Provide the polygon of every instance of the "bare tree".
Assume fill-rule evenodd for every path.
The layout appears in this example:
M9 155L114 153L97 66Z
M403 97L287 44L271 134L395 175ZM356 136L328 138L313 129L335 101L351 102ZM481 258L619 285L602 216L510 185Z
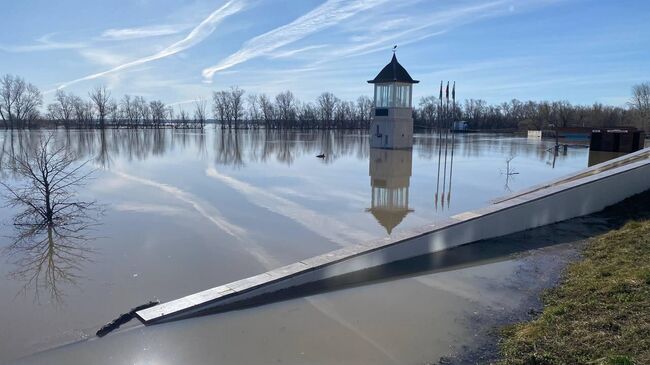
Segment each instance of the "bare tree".
M259 96L260 107L265 124L268 129L275 117L275 109L272 102L267 95L263 94Z
M46 118L51 121L53 121L57 124L63 120L62 115L62 113L59 105L54 103L48 105L47 108Z
M14 218L14 225L23 226L58 225L65 226L68 222L85 216L85 212L94 205L94 202L86 202L73 200L75 195L73 189L83 185L93 171L83 172L87 162L76 164L77 158L63 146L54 148L51 134L43 139L33 150L26 149L20 154L14 155L14 174L25 179L26 184L21 186L12 186L1 180L0 184L8 193L9 206L23 208L22 212Z
M644 110L646 111L650 110L650 82L646 82L633 86L633 95L630 104L633 108L640 110Z
M647 131L650 131L650 82L646 82L633 86L633 94L632 98L629 103L629 104L633 110L637 115L639 120L638 120L637 124Z
M14 116L15 102L15 98L13 94L13 89L14 77L11 75L3 75L0 81L0 117L2 118L5 129L13 127Z
M133 101L130 95L123 95L120 105L120 111L121 117L125 120L126 124L132 127L137 119L137 117Z
M78 96L73 96L71 102L74 110L74 114L76 122L79 126L83 125L90 126L94 119L93 106L92 102L86 102Z
M162 101L152 101L149 103L149 107L153 124L159 127L165 120L167 115L167 109L165 105Z
M89 237L84 232L97 223L94 213L100 213L101 209L95 203L76 199L75 189L83 185L93 171L86 171L86 163L77 163L76 157L64 147L55 147L52 135L41 138L39 143L13 156L12 170L20 181L14 185L0 181L8 205L19 209L13 220L13 225L17 233L12 243L6 248L5 253L15 258L17 269L11 272L10 276L27 281L23 290L30 286L35 286L38 298L39 289L45 287L49 289L53 299L58 299L61 293L57 282L73 283L78 276L81 263L92 250L84 247Z
M515 159L516 155L510 155L506 160L506 170L501 172L502 175L505 175L506 179L505 178L504 190L508 191L512 191L511 190L509 185L512 180L514 180L514 175L518 175L519 173L512 167L511 162Z
M60 107L62 117L63 121L66 125L71 121L74 111L74 109L71 101L72 95L67 94L61 90L57 90L56 95L55 93L55 98Z
M229 101L228 105L230 109L230 114L234 123L236 129L238 126L238 124L243 117L244 111L243 104L243 100L244 90L238 87L234 86L230 90L229 97Z
M419 117L424 124L430 127L433 127L435 122L438 118L438 109L439 99L434 96L428 96L420 99L419 106Z
M144 125L150 124L151 118L151 112L149 106L144 97L140 96L136 96L133 101L134 113L136 117L136 124L140 123Z
M62 90L57 90L55 94L55 102L48 105L48 118L55 121L63 123L66 128L68 127L73 118L74 114L73 96L67 94Z
M290 121L294 121L296 117L296 101L294 96L291 91L288 90L277 95L276 94L275 102L277 110L277 114L278 118L282 123L282 127L287 127Z
M339 101L336 106L334 113L334 119L338 128L343 128L346 122L353 122L355 118L354 114L355 106L353 102L347 101Z
M319 108L319 117L321 121L325 124L325 127L331 127L332 122L334 118L334 113L336 108L340 101L333 93L329 92L324 92L318 97L317 101Z
M361 127L369 127L369 125L372 115L373 101L366 95L358 97L356 106L357 108L357 114L361 123Z
M311 128L316 126L316 122L318 118L317 114L317 110L313 103L301 103L300 108L298 108L298 119L300 123L300 128Z
M207 102L204 98L200 98L194 102L194 121L199 124L200 128L203 128L207 118Z
M108 112L107 116L110 121L112 125L117 126L119 127L120 121L120 112L119 107L116 101L112 100L108 105L107 108L107 112Z
M100 128L104 128L105 124L105 120L108 113L108 107L111 101L111 93L103 86L99 87L96 87L93 91L89 93L90 98L94 105L99 120Z
M232 119L230 115L229 100L229 93L225 91L214 91L213 94L213 114L216 120L220 121L222 128L227 124L230 129L231 123Z
M179 122L179 125L183 128L187 128L189 123L189 116L187 112L185 110L181 109L178 114L177 118Z
M254 94L249 94L246 99L247 104L248 108L247 110L248 118L254 125L261 119L261 115L260 104L258 95Z
M38 116L38 108L43 104L42 96L37 87L16 76L8 75L4 75L0 80L0 118L2 118L5 128L14 128L19 124L24 127L29 127L30 122Z

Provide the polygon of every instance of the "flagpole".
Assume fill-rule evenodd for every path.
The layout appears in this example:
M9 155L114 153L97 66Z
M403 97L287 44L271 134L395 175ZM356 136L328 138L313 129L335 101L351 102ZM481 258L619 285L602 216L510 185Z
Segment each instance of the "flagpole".
M449 127L448 123L449 105L449 81L447 84L445 96L446 96L445 119L445 150L444 157L443 180L443 186L442 201L444 202L446 187L446 182L447 184L446 177L447 166L448 144L448 139Z
M455 140L455 135L452 128L452 140L451 153L450 176L449 184L448 199L447 197L448 203L448 207L449 207L451 192L452 181L453 165L454 154ZM455 116L456 116L455 112L456 108L455 91L455 80L454 82L452 92L452 101L453 99L452 108L453 108L452 113L452 126L454 122L455 124Z
M437 210L438 195L439 191L439 182L441 162L442 144L442 128L441 126L443 117L442 116L443 111L442 94L443 81L441 79L439 97L440 102L438 110L438 121L437 125L438 135L438 139L439 155L438 153L437 180L435 198L435 206Z

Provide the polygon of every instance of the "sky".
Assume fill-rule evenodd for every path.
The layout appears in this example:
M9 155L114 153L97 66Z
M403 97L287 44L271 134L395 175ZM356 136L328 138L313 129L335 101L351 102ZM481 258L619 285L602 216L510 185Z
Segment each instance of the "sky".
M324 91L331 91L341 98L353 100L359 95L372 95L372 85L367 84L391 58L393 45L398 45L397 55L400 62L419 83L414 88L414 98L437 94L441 79L457 82L457 99L480 98L494 104L510 100L565 100L579 104L603 103L624 106L634 84L650 80L650 0L220 0L24 0L18 1L2 0L4 17L0 26L0 74L15 74L38 86L44 93L46 103L51 101L54 92L59 88L85 97L93 87L106 86L117 99L123 94L140 95L183 108L199 97L209 98L212 91L238 86L248 93L274 94L290 89L300 100L311 101Z

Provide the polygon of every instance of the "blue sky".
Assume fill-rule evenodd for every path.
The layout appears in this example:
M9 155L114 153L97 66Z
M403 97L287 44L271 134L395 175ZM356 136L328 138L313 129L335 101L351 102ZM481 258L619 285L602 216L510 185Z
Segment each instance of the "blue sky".
M289 88L302 100L311 100L324 91L332 91L341 98L352 99L372 91L367 83L390 59L392 45L398 44L398 58L414 78L421 80L414 90L415 98L436 93L440 80L456 80L459 99L481 98L494 103L512 99L565 100L582 104L597 102L624 106L633 84L650 80L650 1L644 0L348 0L122 0L100 1L70 0L4 1L0 38L0 72L20 75L46 92L46 102L58 86L82 96L97 85L107 85L117 97L127 93L178 105L235 84L249 92L274 94Z

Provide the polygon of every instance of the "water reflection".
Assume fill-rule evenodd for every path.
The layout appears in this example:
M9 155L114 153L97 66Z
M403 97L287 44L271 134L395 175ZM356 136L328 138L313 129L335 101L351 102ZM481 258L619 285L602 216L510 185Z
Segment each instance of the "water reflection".
M342 246L371 240L406 229L418 227L481 206L503 194L503 176L499 175L507 157L516 155L517 170L521 171L511 189L518 190L586 167L588 150L570 148L566 156L559 155L554 169L545 163L553 141L530 141L510 135L476 134L450 135L445 150L445 139L436 134L416 134L412 151L369 150L366 131L224 130L208 128L203 131L171 130L59 130L53 142L57 148L63 146L99 170L83 195L110 204L102 226L96 231L97 241L70 240L43 229L30 242L12 247L10 264L1 264L0 292L11 294L0 299L0 306L8 315L0 319L0 328L21 321L21 326L11 333L0 334L0 358L23 352L22 344L75 328L88 328L111 318L118 312L155 297L168 300L323 253ZM11 166L10 156L20 154L36 142L44 131L0 131L0 163ZM42 299L51 291L56 298L65 290L65 305L56 308L31 302L33 283L27 286L29 297L10 299L22 283L4 276L15 267L33 268L12 276L27 283L35 276ZM7 220L14 212L0 208L0 219ZM0 179L14 179L10 167ZM11 235L11 227L3 226L1 236ZM37 265L21 264L20 259ZM48 315L47 323L38 320Z
M92 158L100 166L108 169L115 160L122 159L129 161L144 160L190 149L196 151L198 157L204 159L211 155L217 164L223 166L243 167L252 163L275 161L289 166L302 156L326 155L322 162L330 164L344 157L355 157L363 161L369 157L368 137L366 131L312 130L222 130L217 128L213 130L195 131L154 129L59 130L56 143L66 146L81 158ZM566 150L556 156L547 152L552 142L533 142L501 135L484 135L474 134L458 135L444 132L437 134L415 134L413 151L421 158L440 162L440 181L438 188L439 203L442 204L442 190L448 195L450 174L454 158L478 158L490 153L510 155L547 162L552 167L557 161L567 158ZM19 152L28 147L41 132L16 130L4 132L0 148L0 163L7 162L6 155ZM208 139L212 139L212 147L208 148Z
M77 286L79 280L83 278L83 272L86 264L90 263L95 252L87 243L92 239L86 233L87 226L76 225L75 227L57 227L49 225L44 225L24 230L19 232L13 243L6 247L3 252L9 259L15 268L8 273L9 278L16 280L22 283L21 289L18 295L29 295L33 293L35 302L40 302L42 292L49 294L49 301L55 304L61 303L64 297L64 291L66 287Z
M455 134L447 130L443 131L441 129L438 133L438 158L436 182L436 191L434 197L434 207L437 212L440 206L441 211L445 209L445 201L446 199L447 209L450 209L451 197L451 192L453 172L453 167L455 144ZM441 166L442 168L442 182L441 179Z
M588 158L588 166L590 167L597 164L602 163L625 155L628 153L622 152L616 152L594 151L590 150Z
M229 165L237 167L242 167L245 165L242 154L241 143L241 137L237 129L233 130L226 130L228 131L223 130L219 132L215 131L216 135L214 139L215 147L215 163L221 165Z
M400 224L405 217L414 210L409 208L409 192L410 178L412 174L412 150L391 150L375 148L370 148L369 171L371 179L371 207L367 209L386 230L386 232L390 235L393 229Z
M506 166L505 170L502 170L501 173L504 177L505 175L504 191L508 192L512 192L510 185L515 180L515 176L519 174L514 168L512 164L512 161L517 157L515 156L511 156L506 159L505 164L506 162Z
M12 225L14 232L11 243L1 252L9 257L13 268L9 272L9 277L24 282L21 293L26 294L33 287L35 294L35 300L39 301L41 291L48 291L52 302L58 303L63 295L62 286L76 284L83 266L92 250L86 246L89 240L88 231L97 224L96 216L103 210L95 201L86 201L77 197L77 193L86 183L93 171L86 166L88 161L82 162L65 146L55 146L54 135L50 133L26 140L28 142L18 154L12 148L7 155L8 164L1 167L11 176L0 181L0 194L3 198L2 204L13 212Z

